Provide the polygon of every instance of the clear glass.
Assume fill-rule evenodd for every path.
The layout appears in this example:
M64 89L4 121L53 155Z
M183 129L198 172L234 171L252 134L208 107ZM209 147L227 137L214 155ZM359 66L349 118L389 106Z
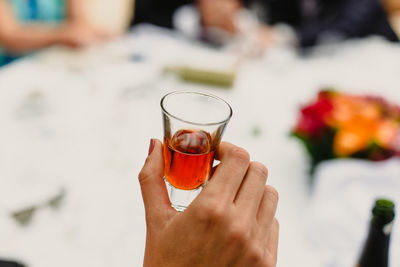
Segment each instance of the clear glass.
M171 204L177 211L183 211L197 196L208 179L213 163L215 151L221 140L222 135L232 115L232 110L229 104L221 98L214 96L196 92L179 91L170 93L163 97L161 101L161 107L163 115L164 137L163 144L164 166L164 179L166 183Z

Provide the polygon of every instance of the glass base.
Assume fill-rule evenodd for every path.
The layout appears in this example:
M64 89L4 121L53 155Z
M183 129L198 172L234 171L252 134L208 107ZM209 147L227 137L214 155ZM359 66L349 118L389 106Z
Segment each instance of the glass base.
M198 195L201 191L202 187L197 188L192 190L184 190L176 188L173 186L164 178L165 183L167 188L168 194L171 204L172 207L179 212L183 212Z

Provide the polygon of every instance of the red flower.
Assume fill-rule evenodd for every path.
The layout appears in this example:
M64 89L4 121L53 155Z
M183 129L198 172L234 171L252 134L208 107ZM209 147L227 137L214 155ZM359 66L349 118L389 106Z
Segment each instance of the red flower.
M312 138L317 138L321 136L324 132L324 130L329 127L326 122L327 117L333 109L333 105L328 97L329 95L325 92L321 92L316 102L301 109L301 116L295 129L295 132L298 134L308 136Z

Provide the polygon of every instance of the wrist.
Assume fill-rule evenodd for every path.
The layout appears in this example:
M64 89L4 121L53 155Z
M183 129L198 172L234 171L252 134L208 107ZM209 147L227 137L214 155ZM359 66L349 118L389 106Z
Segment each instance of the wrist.
M57 29L54 34L54 42L58 44L65 44L68 39L69 34L70 36L70 28L68 24L64 24L66 25L59 26L61 27Z

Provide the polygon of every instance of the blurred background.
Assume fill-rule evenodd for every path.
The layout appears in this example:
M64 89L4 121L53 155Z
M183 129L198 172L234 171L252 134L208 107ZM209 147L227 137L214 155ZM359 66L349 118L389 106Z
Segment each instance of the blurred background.
M400 0L394 0L130 0L0 0L0 259L34 267L71 266L142 266L145 232L144 211L137 177L146 156L151 137L162 138L162 125L159 101L168 91L193 90L220 96L232 105L234 113L223 139L246 148L254 160L262 162L269 167L269 183L281 193L277 216L281 224L278 266L342 267L356 266L367 238L372 208L376 198L388 198L395 202L398 215L400 204ZM400 267L400 225L395 217L390 233L389 266Z

